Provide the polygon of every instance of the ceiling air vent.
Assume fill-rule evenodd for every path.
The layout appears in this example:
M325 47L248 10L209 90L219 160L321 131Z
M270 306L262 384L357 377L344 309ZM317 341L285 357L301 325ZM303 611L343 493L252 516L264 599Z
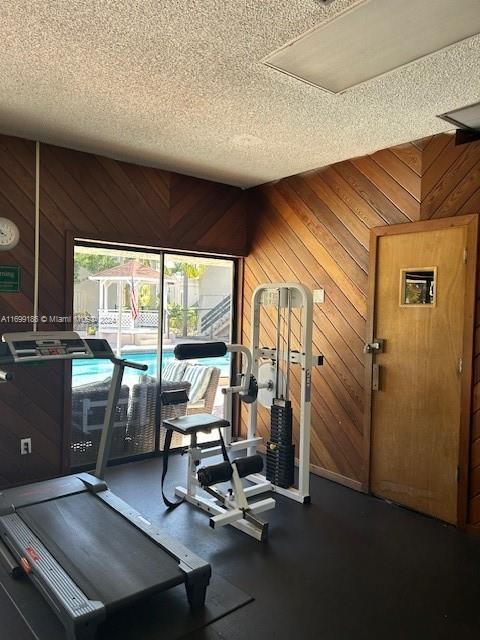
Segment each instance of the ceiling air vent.
M338 93L389 72L480 33L480 0L371 0L367 0L323 23L266 57L263 61L266 65L333 93Z
M456 144L461 144L475 141L480 139L480 102L448 112L437 117L441 118L457 127L456 138Z

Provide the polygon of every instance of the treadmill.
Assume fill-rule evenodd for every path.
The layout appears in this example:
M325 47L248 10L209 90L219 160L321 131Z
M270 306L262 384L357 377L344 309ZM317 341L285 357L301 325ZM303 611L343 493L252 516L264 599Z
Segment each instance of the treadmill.
M68 640L94 640L98 626L110 612L151 594L163 591L184 583L191 608L203 607L211 573L211 566L146 519L134 509L110 491L104 479L112 439L116 408L125 367L146 371L147 367L115 357L107 341L99 339L82 339L76 332L20 332L4 334L0 347L0 366L66 360L93 358L109 359L114 365L95 472L81 473L0 491L0 559L13 577L27 574L64 625ZM0 372L0 381L6 382L12 378L11 372Z

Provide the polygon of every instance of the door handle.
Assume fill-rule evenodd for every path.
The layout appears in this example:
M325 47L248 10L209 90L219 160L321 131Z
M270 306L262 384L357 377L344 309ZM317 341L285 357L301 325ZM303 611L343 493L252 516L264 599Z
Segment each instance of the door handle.
M375 338L373 342L364 344L364 348L363 351L368 354L373 353L379 353L383 352L384 348L384 342L386 342L382 339L377 339Z

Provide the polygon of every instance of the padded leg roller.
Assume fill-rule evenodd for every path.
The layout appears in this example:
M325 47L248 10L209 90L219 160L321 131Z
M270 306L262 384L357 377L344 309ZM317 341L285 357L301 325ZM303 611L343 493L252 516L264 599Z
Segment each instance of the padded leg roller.
M198 480L201 486L208 487L218 483L227 482L231 480L233 471L230 463L225 461L221 463L200 468L197 473Z
M235 464L240 478L242 478L252 474L261 473L263 470L263 457L257 454L250 456L243 457L232 461L232 464Z

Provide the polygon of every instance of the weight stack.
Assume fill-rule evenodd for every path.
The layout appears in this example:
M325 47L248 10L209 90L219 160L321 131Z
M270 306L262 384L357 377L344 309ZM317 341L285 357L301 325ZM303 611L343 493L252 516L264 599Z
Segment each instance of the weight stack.
M288 488L294 484L294 468L295 448L292 442L292 427L293 417L291 403L290 401L274 400L271 410L271 428L270 439L267 443L266 462L266 479L279 487Z

